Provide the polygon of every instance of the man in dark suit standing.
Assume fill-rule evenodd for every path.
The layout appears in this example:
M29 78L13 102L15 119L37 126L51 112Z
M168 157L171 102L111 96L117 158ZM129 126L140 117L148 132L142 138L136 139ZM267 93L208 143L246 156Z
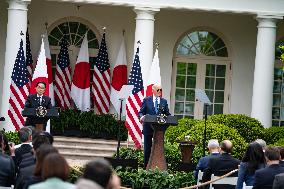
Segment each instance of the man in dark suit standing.
M40 106L42 106L48 109L52 108L51 100L48 96L44 96L44 93L46 89L46 83L39 81L36 86L36 90L37 94L32 94L28 96L25 104L25 108L37 108ZM25 124L26 126L30 125L35 126L35 124L45 122L43 119L45 118L33 117L28 117Z
M275 176L276 175L282 173L284 173L284 167L282 167L279 163L280 158L280 154L279 149L278 149L275 147L270 147L265 149L265 158L267 163L267 167L262 169L257 170L255 173L255 182L253 188L254 189L272 189L273 184Z
M145 97L142 103L141 110L140 108L139 115L140 121L142 121L143 117L148 114L151 115L157 115L160 113L167 115L167 116L170 115L168 107L167 100L161 97L162 91L162 89L160 85L153 85L152 88L153 95L151 96ZM151 151L153 134L153 130L150 124L143 123L144 147L144 167L146 168L148 163ZM164 112L158 112L162 110Z
M203 176L202 181L203 182L209 181L211 178L211 174L213 174L217 176L221 176L233 170L238 169L238 165L240 164L240 160L233 158L230 154L232 151L233 145L230 140L225 140L221 142L220 147L220 154L219 156L215 158L211 158L208 163L208 165L204 172ZM222 186L214 186L215 189L222 188L230 189L234 189L236 187L234 186L226 186L220 185Z

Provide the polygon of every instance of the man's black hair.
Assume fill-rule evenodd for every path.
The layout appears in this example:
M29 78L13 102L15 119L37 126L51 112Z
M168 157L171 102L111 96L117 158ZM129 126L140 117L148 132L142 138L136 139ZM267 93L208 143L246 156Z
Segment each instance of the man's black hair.
M46 89L46 83L42 81L39 81L38 83L37 81L36 88L39 84L43 84L45 87Z

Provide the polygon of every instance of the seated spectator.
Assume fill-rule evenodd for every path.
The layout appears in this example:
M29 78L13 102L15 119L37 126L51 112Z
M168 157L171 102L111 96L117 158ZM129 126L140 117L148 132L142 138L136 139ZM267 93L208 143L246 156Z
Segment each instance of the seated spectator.
M2 133L0 131L0 186L2 187L10 187L14 184L15 176L15 167L13 159L9 156L4 153L4 142Z
M225 140L221 142L220 147L220 154L218 157L210 159L207 167L204 171L202 182L205 182L211 180L211 175L213 174L217 176L220 176L225 174L233 170L238 169L238 166L240 162L238 159L233 158L230 154L231 153L233 148L233 144L229 140ZM229 189L233 189L236 187L232 186L227 186L224 188ZM214 189L223 188L225 187L221 185L222 186L217 185L219 186L214 187Z
M32 140L32 131L30 128L24 127L19 130L19 138L21 142L21 146L15 149L14 145L11 146L11 156L13 157L17 171L18 169L20 164L23 158L23 155L29 153L29 155L32 151L32 147L30 144L30 143Z
M57 153L49 153L44 159L41 173L42 175L43 182L35 184L30 186L29 189L70 189L74 188L74 185L65 181L68 179L69 173L70 172L69 167L66 161L63 156Z
M280 152L280 160L279 164L284 167L284 147L278 147L278 148Z
M265 149L265 156L266 162L268 166L266 168L260 169L255 172L255 182L253 188L254 189L270 189L272 188L275 175L282 173L284 173L284 167L280 166L279 164L280 154L279 150L275 147L270 147Z
M76 185L76 189L87 189L92 188L97 189L101 189L109 187L110 189L116 187L112 186L111 180L112 174L112 168L108 161L107 161L103 159L96 159L96 160L89 162L86 166L84 170L82 178L77 181ZM114 179L118 179L116 178L114 174Z
M198 163L196 167L195 176L196 181L197 179L197 178L199 170L203 172L206 167L207 167L208 163L208 161L212 158L218 157L219 155L219 151L220 149L218 140L214 139L212 139L208 141L208 147L210 154L210 155L203 157L200 158Z
M33 152L32 157L26 158L22 160L21 164L25 165L24 166L24 167L19 169L18 173L16 178L15 189L21 189L26 188L31 184L37 181L34 180L37 180L33 175L35 169L36 157L35 159L36 153L36 152L40 146L44 144L46 145L50 145L50 141L48 137L44 135L40 135L40 133L36 133L33 138L33 142L32 140L33 146ZM45 149L48 151L49 149L49 147ZM40 179L39 183L41 181Z
M276 175L274 179L273 186L273 188L271 189L284 189L284 173L283 173Z
M265 160L264 153L262 147L259 143L254 142L250 144L249 144L241 163L240 162L240 166L238 174L238 179L236 189L241 189L243 188L243 184L245 181L246 186L253 186L254 184L255 171L257 170L265 167Z
M267 146L265 141L262 139L256 139L255 142L256 142L261 145L261 146L263 150L264 152L266 147Z
M34 126L25 126L25 127L30 129L32 132L32 139L36 133ZM22 144L22 143L15 145L15 149L19 148ZM32 146L32 140L29 144Z
M43 144L39 146L39 147L36 151L36 163L34 169L34 171L33 175L26 179L23 189L26 189L31 185L38 183L42 181L42 175L43 163L46 156L51 153L58 153L58 150L54 147L49 144ZM37 148L37 143L33 143L35 148L36 146ZM29 174L31 174L30 171Z

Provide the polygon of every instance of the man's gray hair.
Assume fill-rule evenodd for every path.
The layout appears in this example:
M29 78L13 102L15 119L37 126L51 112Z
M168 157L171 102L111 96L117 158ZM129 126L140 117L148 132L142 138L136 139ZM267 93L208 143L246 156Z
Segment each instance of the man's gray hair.
M266 147L266 142L262 139L257 139L254 141L262 146L262 148L264 148Z
M22 142L27 142L32 134L32 130L31 129L27 127L24 127L20 129L19 132L19 137L21 142L24 143Z
M209 149L214 148L219 148L219 143L217 139L210 139L208 142L208 147Z

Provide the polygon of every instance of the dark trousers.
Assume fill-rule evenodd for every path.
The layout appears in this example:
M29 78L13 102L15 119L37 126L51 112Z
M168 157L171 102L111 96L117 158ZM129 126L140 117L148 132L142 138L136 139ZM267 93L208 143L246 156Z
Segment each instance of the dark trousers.
M144 135L144 168L146 168L148 163L151 151L152 143L153 134L148 134Z

